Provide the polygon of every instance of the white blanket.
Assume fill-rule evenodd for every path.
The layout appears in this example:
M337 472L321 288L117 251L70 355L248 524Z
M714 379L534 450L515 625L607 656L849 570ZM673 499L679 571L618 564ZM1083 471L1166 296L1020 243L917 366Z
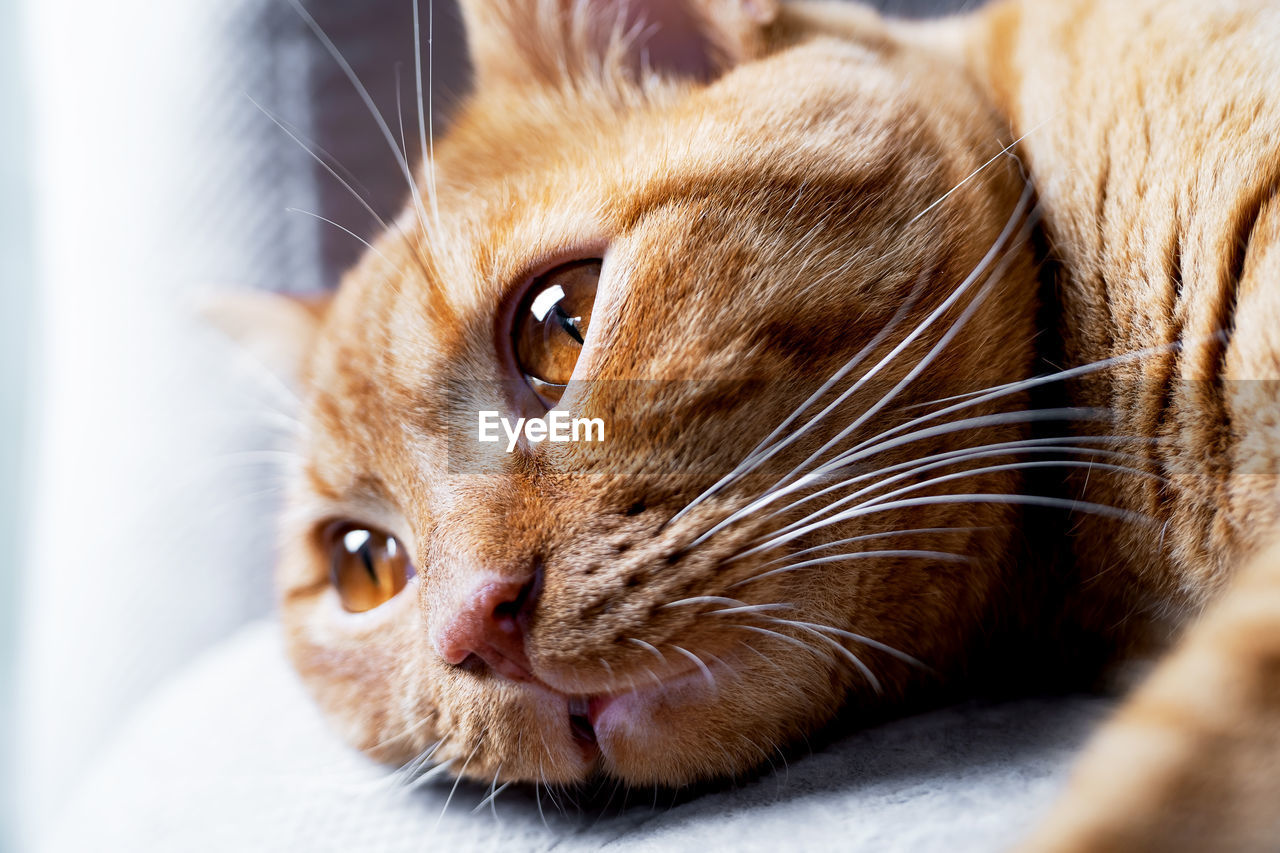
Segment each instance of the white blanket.
M512 785L487 804L488 787L438 778L412 790L397 786L388 771L346 748L328 731L283 658L276 625L259 622L226 642L155 694L86 777L45 846L48 851L453 851L596 850L749 850L988 851L1006 849L1028 831L1062 784L1070 759L1108 704L1090 697L951 708L864 731L796 759L759 779L675 805L639 791L603 810L578 811L542 792Z

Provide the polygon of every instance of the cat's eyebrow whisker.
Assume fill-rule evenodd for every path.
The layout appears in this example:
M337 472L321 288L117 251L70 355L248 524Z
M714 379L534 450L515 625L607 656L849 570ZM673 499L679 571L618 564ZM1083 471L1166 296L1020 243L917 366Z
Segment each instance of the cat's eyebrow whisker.
M973 558L966 555L940 551L903 549L884 549L836 554L784 565L754 575L734 583L728 588L732 589L768 578L810 567L863 559L923 559L941 562L964 563L973 563Z
M394 79L397 122L397 127L399 135L400 150L408 157L408 145L404 126L403 115L401 77L401 62L395 62L395 75Z
M278 375L267 367L263 362L252 356L244 347L229 345L227 349L231 360L236 368L240 369L266 393L272 395L276 402L290 411L296 411L303 408L303 401L296 391Z
M403 276L403 271L392 262L385 254L366 239L347 227L335 221L316 213L295 207L286 207L286 212L298 214L310 217L336 228L352 237L376 254L394 270L399 271Z
M395 137L369 92L351 65L324 30L307 10L300 0L287 0L327 51L351 84L376 123L393 155L409 187L411 197L418 213L420 223L426 233L427 216L421 196L406 158L395 143Z
M330 159L345 172L350 173L333 155L317 144L314 148L302 138L300 133L291 128L280 118L250 96L246 95L251 102L258 109L337 181L380 226L384 232L397 231L406 242L412 242L398 219L389 224L384 217L375 210L365 196L353 186L354 175L350 180L339 173L321 154ZM289 207L285 211L306 215L328 224L350 235L375 252L394 270L404 275L404 269L395 264L365 238L337 222L306 210Z
M314 148L303 139L301 134L290 128L286 122L251 96L246 95L250 102L299 146L340 184L383 229L388 231L392 230L392 225L380 214L372 206L365 196L356 189L352 182L339 173L319 152L324 150L318 146ZM327 156L337 162L328 152L323 152Z
M434 157L434 36L434 0L428 0L428 74L425 111L424 106L420 17L420 0L413 0L413 13L415 76L418 105L418 124L422 161L437 235L442 233L439 213L436 182L436 169Z

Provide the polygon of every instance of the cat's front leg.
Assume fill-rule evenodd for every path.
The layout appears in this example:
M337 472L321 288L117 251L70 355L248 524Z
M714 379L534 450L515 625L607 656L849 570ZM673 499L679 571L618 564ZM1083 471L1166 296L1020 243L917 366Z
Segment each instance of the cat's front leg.
M1025 848L1029 851L1256 851L1280 851L1280 543L1263 550L1236 575L1226 593L1192 626L1176 648L1095 737L1077 766L1064 796Z

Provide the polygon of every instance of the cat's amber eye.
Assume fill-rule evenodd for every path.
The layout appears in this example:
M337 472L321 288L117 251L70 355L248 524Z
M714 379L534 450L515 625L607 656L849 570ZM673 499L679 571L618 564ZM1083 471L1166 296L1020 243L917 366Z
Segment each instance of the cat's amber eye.
M345 609L352 612L366 612L388 601L404 589L414 570L402 544L394 537L376 530L347 523L330 525L325 535L330 553L332 583L339 595Z
M519 368L530 385L548 407L554 407L560 400L572 375L588 331L601 270L601 260L593 259L560 266L536 280L517 309L513 331L514 352Z

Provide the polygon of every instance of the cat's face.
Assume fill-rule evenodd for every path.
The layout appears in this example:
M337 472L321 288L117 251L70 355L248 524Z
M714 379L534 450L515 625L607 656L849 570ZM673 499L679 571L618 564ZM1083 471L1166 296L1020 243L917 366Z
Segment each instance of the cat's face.
M951 470L935 464L848 499L801 536L778 536L788 525L937 453L1021 437L1017 423L882 443L820 483L753 506L775 484L926 412L918 405L1024 376L1030 367L1032 288L1028 258L1016 238L950 308L944 305L1016 220L1019 185L1003 162L918 217L989 157L1000 130L967 84L872 29L864 41L803 41L807 19L764 3L707 3L718 60L683 62L708 39L667 46L680 65L717 79L631 82L628 59L601 70L591 28L568 36L546 4L529 1L502 16L472 9L470 41L480 70L477 90L435 151L436 177L346 281L320 324L305 370L306 468L291 494L280 580L292 656L320 702L350 739L385 760L406 761L425 752L474 779L576 781L599 771L632 783L680 783L741 772L832 717L847 700L890 701L929 673L884 650L888 646L943 673L952 667L1005 570L1008 506L914 498L1016 490L1011 472L943 481L891 495ZM479 409L511 418L541 414L559 395L562 410L605 422L603 443L478 444ZM786 420L858 353L867 354L797 419ZM782 426L747 474L706 493ZM911 375L971 304L974 315L924 368ZM912 429L1010 408L1006 399ZM794 506L796 500L856 476L862 479ZM832 411L806 431L799 428L834 401ZM735 68L710 73L737 51ZM876 402L909 377L881 409Z

